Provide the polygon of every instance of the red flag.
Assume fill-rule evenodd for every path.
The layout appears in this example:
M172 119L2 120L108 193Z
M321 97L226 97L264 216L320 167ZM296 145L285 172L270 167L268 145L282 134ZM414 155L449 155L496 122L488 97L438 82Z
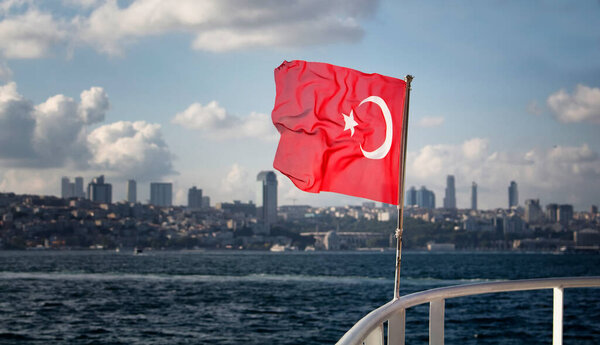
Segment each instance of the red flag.
M273 166L288 177L300 189L309 192L329 191L397 205L400 167L399 159L401 142L406 85L404 80L376 74L367 74L354 70L328 64L302 61L285 62L275 70L276 96L272 117L272 121L281 135Z

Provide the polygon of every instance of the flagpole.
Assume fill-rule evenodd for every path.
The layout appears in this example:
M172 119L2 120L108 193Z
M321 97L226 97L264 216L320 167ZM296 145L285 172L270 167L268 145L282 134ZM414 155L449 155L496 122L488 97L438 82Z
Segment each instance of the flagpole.
M402 126L403 130L400 153L400 163L398 206L397 227L395 235L397 239L395 276L394 299L397 299L401 296L399 291L400 285L401 251L402 249L403 222L404 204L405 177L407 142L408 129L409 107L411 84L413 77L412 75L406 75L405 82L406 80L405 100Z

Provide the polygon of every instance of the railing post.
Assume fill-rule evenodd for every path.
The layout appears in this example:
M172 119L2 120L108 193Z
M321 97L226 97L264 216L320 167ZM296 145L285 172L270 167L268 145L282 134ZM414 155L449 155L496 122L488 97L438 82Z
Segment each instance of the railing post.
M405 309L401 309L401 310L391 316L388 321L388 345L405 345Z
M440 298L440 299L431 300L430 304L429 327L429 345L444 345L444 324L445 304L445 300Z
M383 340L383 326L384 325L380 324L370 333L369 333L363 342L364 345L383 345L384 341Z
M554 287L553 292L553 345L563 345L563 319L564 291L562 287Z

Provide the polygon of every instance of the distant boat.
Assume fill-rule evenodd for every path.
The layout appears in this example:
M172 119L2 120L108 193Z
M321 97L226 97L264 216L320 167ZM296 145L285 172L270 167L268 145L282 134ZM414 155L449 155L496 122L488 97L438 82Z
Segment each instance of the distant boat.
M134 250L134 255L138 255L143 253L143 249L141 248L135 247Z

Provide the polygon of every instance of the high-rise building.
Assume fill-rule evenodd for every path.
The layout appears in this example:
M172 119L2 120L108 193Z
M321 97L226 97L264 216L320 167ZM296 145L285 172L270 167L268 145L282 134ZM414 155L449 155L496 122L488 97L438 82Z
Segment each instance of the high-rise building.
M443 202L443 207L446 209L456 209L456 204L455 183L455 179L453 175L448 175L447 178L447 182L445 192L445 196Z
M208 196L203 196L202 199L202 208L210 208L210 197Z
M203 198L202 193L202 189L198 189L194 186L188 190L188 208L196 209L200 209L203 205L202 204Z
M591 205L590 212L593 215L597 213L598 213L598 206L594 205Z
M94 202L101 203L112 203L112 185L105 183L103 174L100 176L92 179L92 180L88 185L88 189L87 193L88 195L88 199Z
M546 207L546 217L548 221L554 223L558 221L558 205L556 204L548 204Z
M406 196L405 205L408 206L417 206L417 191L415 187L414 186L410 186L412 187L406 192Z
M542 209L540 205L539 199L526 199L525 202L525 221L529 224L533 224L541 222L544 218L544 214Z
M425 186L423 186L417 191L416 195L417 203L418 207L422 208L431 209L435 209L435 195L433 191L427 190Z
M75 177L74 190L74 196L78 198L85 198L85 194L83 184L84 184L83 177Z
M564 205L560 205L558 208L558 214L557 221L563 225L568 225L569 221L573 219L573 206L571 205L566 204Z
M67 177L62 177L61 182L61 197L65 199L73 197L74 188L74 184L70 183L70 179Z
M137 201L137 184L135 180L128 180L127 183L127 202L132 203L136 203Z
M508 189L508 208L517 207L518 205L518 193L517 184L515 181L511 181L509 186Z
M272 171L262 171L257 176L257 196L256 200L257 216L258 220L261 221L264 226L262 231L267 232L273 224L277 222L277 179L275 173Z
M154 182L150 184L150 204L157 206L164 207L168 207L172 205L172 183L162 183Z
M471 193L471 209L473 210L477 210L478 206L477 205L478 201L477 200L477 186L476 182L472 182Z

